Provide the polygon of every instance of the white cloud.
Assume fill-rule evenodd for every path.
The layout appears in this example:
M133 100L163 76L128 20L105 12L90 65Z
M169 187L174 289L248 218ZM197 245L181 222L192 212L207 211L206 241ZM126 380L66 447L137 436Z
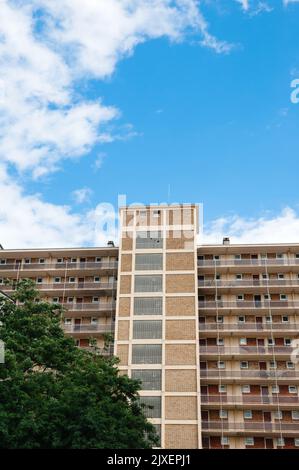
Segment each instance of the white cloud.
M229 236L232 243L282 243L286 242L293 243L298 243L299 237L299 215L293 208L285 207L280 214L271 216L260 217L256 219L244 218L237 215L217 219L206 225L201 242L206 243L221 243L224 237Z
M81 189L74 190L72 193L72 195L77 204L81 204L89 201L91 196L93 192L90 188L79 188Z
M283 4L286 6L292 3L299 3L299 0L283 0Z
M249 9L249 0L236 0L240 5L241 3L242 8L244 11L248 11Z

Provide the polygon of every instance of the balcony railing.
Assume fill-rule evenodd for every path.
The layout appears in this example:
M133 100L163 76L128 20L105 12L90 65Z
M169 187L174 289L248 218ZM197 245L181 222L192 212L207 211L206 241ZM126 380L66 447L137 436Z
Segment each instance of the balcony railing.
M198 267L214 267L216 266L221 267L238 266L242 267L243 266L290 266L299 265L299 259L295 258L288 258L270 259L272 258L266 259L243 259L239 260L233 258L214 260L198 260Z
M115 261L111 261L109 262L68 262L58 263L54 262L50 263L20 263L22 264L14 263L0 264L0 270L7 271L11 270L16 271L21 270L19 271L42 270L63 270L67 269L68 270L97 269L101 270L102 269L117 269L119 263Z
M276 331L292 331L299 332L299 327L297 324L281 323L263 323L243 323L239 324L221 323L199 323L199 331L209 331L216 332L219 330L225 332L236 332L240 331L253 332L259 332L263 331L267 332Z
M202 431L222 431L251 432L257 431L262 432L275 432L280 433L281 431L285 433L290 432L294 433L295 432L299 433L299 423L284 423L274 422L276 423L268 422L239 422L239 423L221 420L217 421L202 421Z
M56 290L76 290L80 289L85 290L83 289L90 290L112 290L116 289L117 285L117 281L113 282L106 283L102 282L76 282L72 283L68 282L62 283L64 282L54 283L47 283L45 282L36 284L36 288L41 291ZM4 286L4 291L11 291L15 290L15 286L8 284Z
M112 311L114 310L116 305L115 303L103 302L92 302L88 303L67 303L61 304L63 307L70 311Z
M233 302L225 301L199 301L198 307L201 309L213 310L217 309L239 309L243 310L248 309L276 309L295 308L299 308L299 301L286 301L282 300L280 301L237 301Z
M201 355L236 355L274 355L285 355L290 356L294 350L291 346L280 347L278 346L242 346L236 347L214 346L200 346L199 350Z
M106 348L93 347L89 346L88 347L80 346L82 347L78 347L83 350L97 355L106 356L113 356L114 352L114 348L113 346L109 346Z
M285 379L292 380L299 380L299 371L289 370L237 370L229 371L221 369L201 369L200 374L201 378L214 379L212 378L221 379L271 379L276 379L281 380Z
M298 287L299 285L299 279L282 279L254 280L250 279L246 280L210 280L198 281L198 288L240 288L271 287L293 287L291 286Z
M201 400L202 404L207 405L229 404L232 405L252 405L259 404L263 405L267 404L274 405L280 404L281 405L286 405L299 406L299 401L298 396L281 396L279 395L265 396L245 395L239 396L220 394L218 395L201 395Z
M67 333L92 333L90 334L97 333L106 333L113 332L114 330L114 325L112 324L105 325L97 324L83 324L79 325L71 324L64 324L63 326L63 330Z

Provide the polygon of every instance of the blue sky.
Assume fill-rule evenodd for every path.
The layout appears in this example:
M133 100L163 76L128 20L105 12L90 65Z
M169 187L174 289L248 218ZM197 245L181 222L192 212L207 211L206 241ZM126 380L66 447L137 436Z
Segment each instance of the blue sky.
M63 0L64 8L45 0L39 2L41 18L55 18L65 36L57 36L58 29L46 23L31 25L31 49L37 44L58 55L55 59L50 54L45 68L31 67L41 81L44 77L57 87L33 90L27 87L25 91L38 105L24 112L24 118L42 112L32 123L38 130L27 144L28 127L22 130L19 148L14 147L3 134L0 154L6 198L16 202L20 208L32 205L26 224L18 210L16 218L0 213L0 236L5 244L92 244L103 240L88 236L97 204L107 202L116 205L118 194L127 194L128 203L203 202L207 227L207 241L220 241L223 234L232 234L238 242L246 240L245 232L251 234L253 242L269 240L284 241L286 233L292 241L299 241L298 151L299 106L290 102L291 81L299 76L299 2L221 0L196 2L192 0L173 2L157 0L157 8L167 8L163 22L156 24L162 13L152 14L140 27L124 25L121 11L111 28L124 28L126 33L106 43L100 15L88 31L88 24L78 23L79 0L70 5L69 0ZM14 6L26 3L7 0L5 14L11 9L10 21L22 24L34 16L35 10L21 10L22 16L17 16ZM83 36L85 31L90 41L80 46L85 51L87 59L80 57L76 46L78 27ZM4 127L14 144L17 135L13 114L9 115ZM3 42L0 52L9 56L9 64L13 64L10 39ZM64 19L70 12L69 8L74 8L72 30L64 29ZM66 119L65 111L78 106L80 118ZM57 127L49 116L52 109L60 111ZM47 210L61 221L61 227L43 215ZM16 82L12 102L16 106L21 84ZM23 231L16 230L17 216L21 217ZM20 50L18 59L22 64L26 51ZM134 46L124 44L128 38L135 41ZM173 18L169 13L171 8L177 9ZM188 7L188 15L181 21L182 15ZM100 48L102 38L107 51ZM52 128L52 135L46 135L48 127ZM117 4L126 4L121 0L112 0ZM108 27L107 37L112 34Z

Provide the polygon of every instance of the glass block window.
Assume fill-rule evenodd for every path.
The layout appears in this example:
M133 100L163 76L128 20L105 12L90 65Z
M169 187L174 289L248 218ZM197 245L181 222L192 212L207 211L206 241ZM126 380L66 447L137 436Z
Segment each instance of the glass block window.
M151 231L153 232L149 232L142 231L138 232L137 231L136 240L136 249L162 249L163 247L163 242L162 233L157 231L157 232Z
M150 370L147 369L143 370L133 370L132 373L132 379L138 380L142 381L142 390L161 390L162 386L162 371L160 370Z
M156 298L135 298L134 301L134 315L161 315L162 313L162 298L158 297Z
M132 364L162 364L162 345L132 345Z
M135 276L135 292L162 292L162 287L163 283L162 279L162 275L155 275L151 276L147 275L143 276Z
M161 397L140 397L140 404L145 405L144 409L144 413L147 418L161 418Z
M133 322L133 339L162 339L162 321L152 321L142 320L140 321L138 320Z
M138 270L162 270L163 268L163 255L161 254L137 254L135 260L135 269Z

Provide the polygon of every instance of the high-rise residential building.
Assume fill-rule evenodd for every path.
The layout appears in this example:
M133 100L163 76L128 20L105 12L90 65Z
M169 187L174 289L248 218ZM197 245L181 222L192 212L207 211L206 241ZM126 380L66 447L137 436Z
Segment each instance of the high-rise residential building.
M161 435L161 448L299 448L299 367L296 353L299 346L299 244L235 245L225 238L220 245L198 245L197 238L199 226L198 208L195 204L151 207L123 207L120 212L120 248L111 245L103 248L0 250L0 289L10 295L14 285L7 285L6 279L17 281L22 278L30 278L34 280L43 297L52 302L62 303L66 310L63 324L66 334L71 335L79 347L90 348L95 341L103 354L113 353L108 349L103 349L107 332L114 335L113 351L120 359L119 372L142 381L141 401L149 406L146 413Z

